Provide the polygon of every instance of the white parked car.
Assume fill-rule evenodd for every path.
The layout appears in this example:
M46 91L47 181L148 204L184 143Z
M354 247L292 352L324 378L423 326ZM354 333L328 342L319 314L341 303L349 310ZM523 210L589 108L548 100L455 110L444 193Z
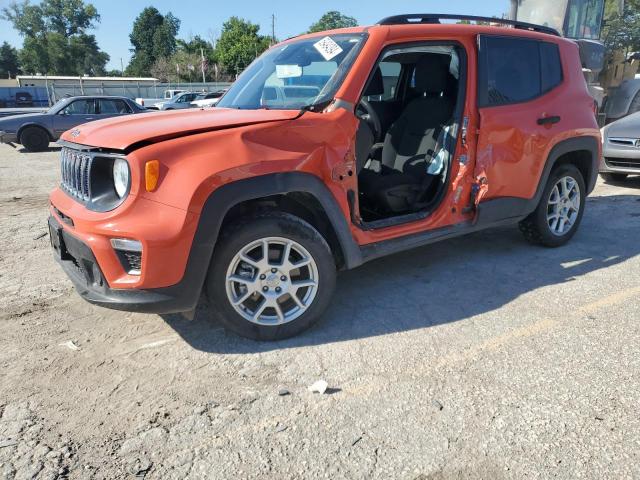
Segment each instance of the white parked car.
M191 108L194 106L190 103L194 100L200 95L196 92L183 92L176 95L168 101L160 102L153 105L153 108L164 111L169 110L184 109Z
M224 93L226 93L226 89L199 95L195 100L191 102L191 105L199 108L216 105Z

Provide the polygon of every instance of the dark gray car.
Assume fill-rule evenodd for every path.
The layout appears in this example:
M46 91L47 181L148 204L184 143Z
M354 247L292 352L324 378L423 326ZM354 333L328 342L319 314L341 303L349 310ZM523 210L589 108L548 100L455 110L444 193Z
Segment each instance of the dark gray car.
M102 96L65 97L44 113L37 113L17 115L0 118L0 143L21 144L29 151L41 151L46 149L50 142L57 140L63 132L84 123L96 120L117 116L141 113L148 111L126 97Z

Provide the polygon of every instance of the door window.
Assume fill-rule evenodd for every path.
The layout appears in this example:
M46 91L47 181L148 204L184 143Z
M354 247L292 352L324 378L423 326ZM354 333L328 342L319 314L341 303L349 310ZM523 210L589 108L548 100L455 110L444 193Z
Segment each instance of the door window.
M130 109L127 104L123 100L117 99L112 100L110 99L99 99L99 110L101 114L121 114L130 113Z
M551 90L562 82L562 67L557 45L553 43L510 37L482 36L480 44L479 81L478 89L479 103L480 107L495 106L524 102L534 99Z
M62 112L63 114L70 115L76 115L95 114L95 104L94 100L83 99L74 101L67 106Z

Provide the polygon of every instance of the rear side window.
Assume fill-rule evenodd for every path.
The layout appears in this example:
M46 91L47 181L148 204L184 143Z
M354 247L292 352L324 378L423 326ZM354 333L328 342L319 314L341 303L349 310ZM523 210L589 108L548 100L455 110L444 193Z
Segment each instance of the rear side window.
M541 67L542 85L542 93L547 93L562 82L562 67L560 59L559 50L556 44L545 42L539 42L540 50Z
M101 114L119 114L130 113L130 109L126 103L122 100L118 99L113 100L109 99L99 99L99 108Z
M533 40L508 37L498 37L482 36L480 42L479 83L478 87L479 103L480 107L494 106L525 102L536 98L552 89L562 81L562 72L558 48L555 44Z

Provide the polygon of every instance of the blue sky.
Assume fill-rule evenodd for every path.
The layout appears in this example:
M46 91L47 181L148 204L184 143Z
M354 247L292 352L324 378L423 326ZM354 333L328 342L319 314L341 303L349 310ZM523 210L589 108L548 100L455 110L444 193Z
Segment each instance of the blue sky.
M182 21L178 37L185 38L198 34L210 39L219 35L222 24L228 17L235 15L259 24L263 34L270 34L272 13L276 15L276 36L281 39L295 35L304 31L327 10L338 10L357 19L361 25L372 24L386 16L401 13L422 13L426 12L449 13L461 13L473 15L498 16L509 11L509 0L450 0L446 2L429 0L390 0L342 1L327 0L317 2L306 0L244 0L217 2L209 0L191 0L180 2L165 0L146 1L132 0L92 0L101 16L101 21L94 33L101 48L112 57L107 67L120 69L120 59L127 65L130 55L129 35L133 21L143 8L150 5L154 6L163 13L170 11ZM9 23L0 19L0 43L5 40L17 47L22 46L22 40ZM0 0L0 8L9 5L10 0Z

